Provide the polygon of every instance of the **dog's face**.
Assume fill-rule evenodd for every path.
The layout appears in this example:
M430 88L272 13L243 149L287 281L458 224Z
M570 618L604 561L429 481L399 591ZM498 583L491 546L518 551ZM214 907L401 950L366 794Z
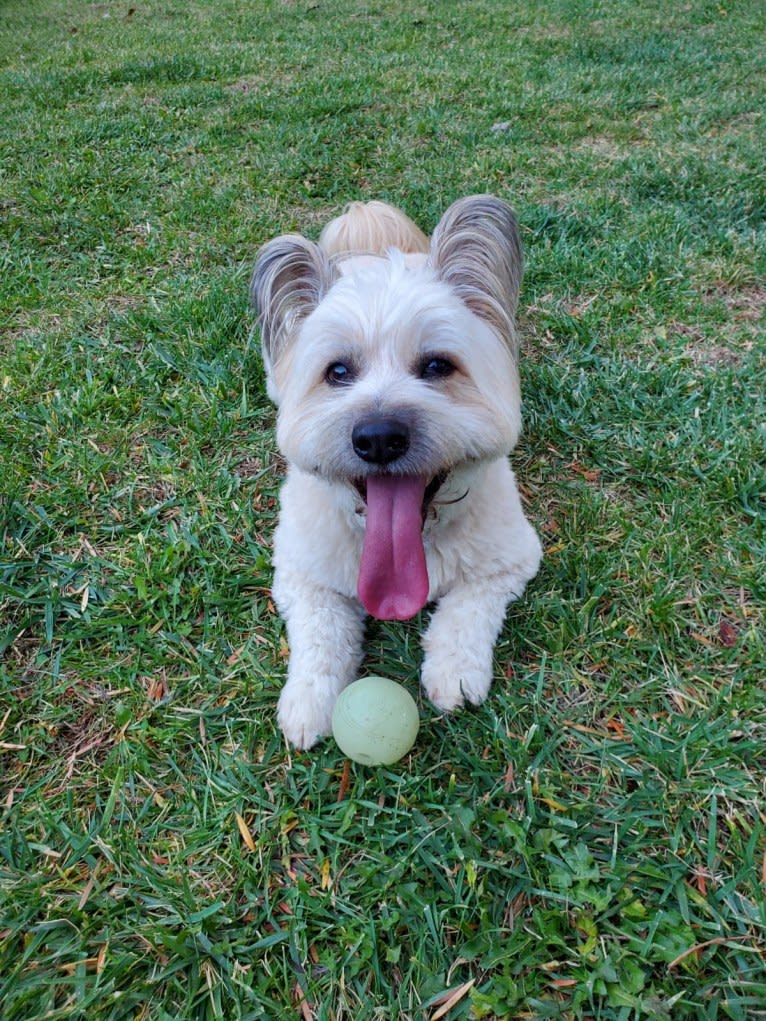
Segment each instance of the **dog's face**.
M519 396L515 361L508 347L486 323L476 317L430 267L408 268L401 256L393 255L339 277L319 304L301 324L284 356L273 368L279 396L278 445L288 460L303 470L331 480L359 486L370 474L424 475L431 480L465 462L497 457L511 450L519 429Z
M332 262L320 247L295 234L269 241L258 256L250 293L259 312L270 395L279 406L278 442L286 458L304 470L345 483L384 471L400 474L446 471L462 462L496 457L511 451L521 426L514 318L522 269L521 249L514 215L506 203L488 196L476 196L456 202L443 217L434 234L429 257L392 254ZM373 443L358 434L367 430L384 434Z
M366 505L368 542L378 538L385 557L394 558L396 528L403 537L396 548L411 553L430 504L452 472L511 452L520 428L520 400L513 322L522 263L514 219L505 204L482 197L453 205L435 232L430 256L405 256L398 252L332 263L319 247L298 236L280 237L261 250L253 282L253 294L259 309L270 394L278 404L277 441L287 460L302 470L354 490Z

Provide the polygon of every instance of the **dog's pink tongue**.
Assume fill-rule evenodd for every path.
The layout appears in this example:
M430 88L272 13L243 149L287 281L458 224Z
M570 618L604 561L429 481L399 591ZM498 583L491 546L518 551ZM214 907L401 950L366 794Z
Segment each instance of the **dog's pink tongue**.
M422 509L426 479L412 476L370 476L367 480L367 513L365 534L358 581L358 595L365 608L371 615L384 620L405 620L415 615L426 604L429 585L422 535Z

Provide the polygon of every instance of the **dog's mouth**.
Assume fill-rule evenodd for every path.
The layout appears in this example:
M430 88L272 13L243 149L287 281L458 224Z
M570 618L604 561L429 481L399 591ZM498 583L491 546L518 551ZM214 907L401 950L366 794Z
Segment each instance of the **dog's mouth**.
M436 495L449 476L449 470L444 470L433 477L425 487L421 510L422 523L424 524L428 516L433 501ZM366 507L367 505L367 477L362 477L353 481L353 485Z
M430 479L417 475L373 474L354 483L366 506L365 533L358 578L357 591L362 604L371 615L384 620L406 620L418 613L427 602L429 583L422 534L424 522L435 496L447 477L446 471Z

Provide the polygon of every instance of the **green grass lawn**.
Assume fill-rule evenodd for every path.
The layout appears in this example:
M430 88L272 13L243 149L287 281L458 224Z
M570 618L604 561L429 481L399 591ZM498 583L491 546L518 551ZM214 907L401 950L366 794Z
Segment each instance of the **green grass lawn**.
M521 1018L702 1020L766 1018L766 540L766 176L766 9L747 0L500 2L248 0L5 0L0 6L0 1009L1 1021L191 1021ZM451 200L481 190L510 198L520 217L528 262L523 294L525 433L514 459L529 515L546 541L544 568L511 612L496 651L497 680L486 705L445 719L420 697L421 733L412 754L394 767L349 771L331 740L309 753L290 753L277 730L274 711L288 656L283 628L270 600L270 545L281 473L246 292L256 248L281 230L317 231L349 199L387 198L430 230ZM370 626L367 666L417 691L420 623Z

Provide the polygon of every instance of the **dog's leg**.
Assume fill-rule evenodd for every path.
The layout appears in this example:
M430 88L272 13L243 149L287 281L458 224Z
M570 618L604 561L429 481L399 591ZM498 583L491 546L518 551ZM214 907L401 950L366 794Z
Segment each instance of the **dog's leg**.
M421 673L421 681L427 697L438 708L449 711L461 706L466 700L476 705L484 701L492 683L494 646L503 624L507 605L522 595L529 576L527 572L517 575L502 575L457 585L440 600L423 639L423 646L426 653Z
M286 619L290 652L287 681L279 700L278 719L285 736L297 749L310 748L318 739L331 733L332 710L338 695L356 676L361 661L364 624L364 613L358 604L333 591L316 586L306 579L294 577L281 579L280 591L289 595L278 600L281 612Z

